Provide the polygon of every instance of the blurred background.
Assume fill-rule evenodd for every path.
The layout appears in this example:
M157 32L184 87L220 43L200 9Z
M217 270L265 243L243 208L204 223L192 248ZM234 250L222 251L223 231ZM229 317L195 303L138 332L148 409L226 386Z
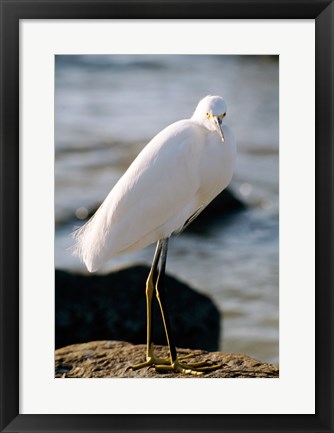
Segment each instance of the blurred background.
M57 269L86 272L85 267L67 251L73 242L70 234L75 226L80 226L91 211L99 205L138 153L153 136L170 123L191 116L199 100L208 94L223 96L227 104L226 123L233 129L238 149L237 167L229 190L246 205L245 210L231 214L198 231L187 231L171 240L167 264L167 273L171 274L212 299L222 314L223 322L220 337L220 350L247 354L261 360L279 364L279 250L279 73L278 56L164 55L132 55L68 56L57 55L55 66L55 264ZM103 273L136 263L151 264L155 246L150 246L143 250L116 258L99 272Z

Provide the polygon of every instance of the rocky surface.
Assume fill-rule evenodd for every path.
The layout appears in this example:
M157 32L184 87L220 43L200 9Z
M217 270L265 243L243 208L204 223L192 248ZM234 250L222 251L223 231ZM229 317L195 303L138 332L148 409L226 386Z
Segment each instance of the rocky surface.
M100 340L122 340L137 344L146 342L146 314L145 283L150 269L145 266L134 266L105 275L83 275L56 270L55 277L55 296L56 348L62 347L72 344ZM166 293L176 345L180 347L197 348L213 351L218 349L221 315L211 300L173 277L166 275L166 281L167 293ZM167 344L158 305L155 301L153 331L153 341L159 344Z
M136 378L207 378L279 378L279 372L278 367L251 358L245 355L222 352L214 352L210 353L202 350L178 349L178 355L192 354L195 356L183 362L196 362L208 360L221 365L217 370L199 376L187 375L171 372L158 372L152 367L147 367L137 370L132 370L131 365L145 361L145 345L134 345L126 342L116 341L96 341L83 344L72 345L58 349L55 354L55 377L60 378L109 378L113 377ZM155 354L160 357L165 357L169 354L165 346L156 346Z

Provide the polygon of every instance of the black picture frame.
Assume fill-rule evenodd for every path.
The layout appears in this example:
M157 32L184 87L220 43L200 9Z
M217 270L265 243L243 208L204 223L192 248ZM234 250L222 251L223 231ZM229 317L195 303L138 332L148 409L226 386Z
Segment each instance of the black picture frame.
M50 0L39 1L27 0L0 0L1 10L1 94L0 121L1 133L0 174L1 190L0 222L1 346L1 387L0 432L191 432L243 432L295 432L333 432L333 393L333 280L332 276L333 244L333 55L333 25L334 7L332 1L314 0L275 1L267 0L240 0L228 1L220 0L180 1L104 0L70 0L66 1ZM316 258L316 411L315 415L105 415L19 415L19 298L20 268L19 223L19 20L24 19L105 19L109 18L191 19L314 19L316 32Z

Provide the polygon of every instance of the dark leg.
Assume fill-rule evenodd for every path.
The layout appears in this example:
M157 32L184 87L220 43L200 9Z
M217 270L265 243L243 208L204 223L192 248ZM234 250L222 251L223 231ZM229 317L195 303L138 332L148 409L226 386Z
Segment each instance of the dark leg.
M156 295L161 311L164 326L168 345L169 347L172 364L176 360L177 356L172 332L171 327L170 320L167 308L166 298L165 293L165 272L167 255L168 247L168 239L164 239L162 242L161 260L159 272L157 279L156 286Z
M177 354L172 331L170 322L170 318L168 313L165 292L165 273L168 245L168 238L161 241L162 249L161 247L160 267L156 285L156 295L160 308L164 326L168 345L170 353L170 363L164 363L161 365L155 364L156 370L172 370L176 372L187 374L198 375L218 369L221 365L210 365L205 361L197 363L183 364L179 361L183 358L178 358ZM187 358L187 356L182 359Z
M152 301L155 281L157 277L157 270L162 248L160 240L158 241L150 272L148 278L146 282L146 299L147 321L147 361L153 354L152 330L153 316L153 305Z
M154 353L154 349L152 339L153 306L152 301L154 290L155 283L157 278L158 270L158 265L161 254L162 248L162 241L158 241L152 264L150 272L146 282L146 301L147 323L147 338L146 361L143 363L137 364L132 367L134 370L149 366L157 363L162 364L169 364L169 359L155 358Z
M205 362L186 364L180 364L182 357L178 358L172 333L169 316L167 309L165 293L165 273L168 245L168 239L158 241L152 265L146 284L146 297L147 319L147 346L146 361L135 365L131 368L134 370L154 365L157 370L172 370L179 373L198 375L221 367L209 365ZM154 357L154 349L152 339L152 301L155 285L157 298L160 308L170 353L170 359L160 358ZM194 355L186 355L183 360ZM160 260L159 273L158 266Z

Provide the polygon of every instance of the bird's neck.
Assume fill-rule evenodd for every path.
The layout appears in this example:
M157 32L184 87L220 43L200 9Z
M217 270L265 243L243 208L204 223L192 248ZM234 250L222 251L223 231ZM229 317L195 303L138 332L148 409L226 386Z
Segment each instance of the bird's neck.
M201 132L202 132L206 135L214 131L209 130L203 122L202 119L199 119L193 115L190 119L192 123L194 123L196 126L200 128Z

